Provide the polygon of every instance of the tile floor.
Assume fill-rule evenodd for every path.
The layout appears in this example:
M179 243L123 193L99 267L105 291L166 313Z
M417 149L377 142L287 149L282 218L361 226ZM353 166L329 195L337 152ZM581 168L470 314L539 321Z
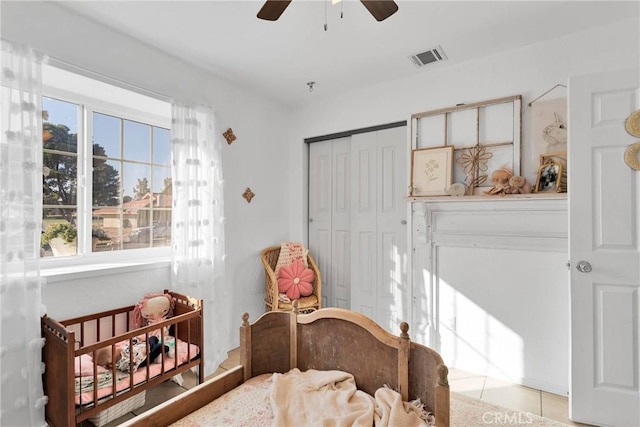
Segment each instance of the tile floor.
M452 391L508 408L525 411L568 424L574 426L586 426L585 424L573 423L568 418L568 401L565 397L495 379L482 375L466 372L461 370L451 369L449 375L449 382ZM158 386L152 388L146 392L145 405L105 425L105 427L114 427L159 404L193 387L197 384L196 374L189 372L183 375L184 381L181 386L171 381L165 382ZM239 351L236 349L229 352L229 356L211 376L217 375L237 365L239 361ZM93 427L92 423L84 422L81 427Z
M515 384L478 374L471 373L455 369L450 369L449 378L450 390L456 392L497 405L538 415L574 426L586 426L588 425L570 421L568 417L568 401L567 397Z

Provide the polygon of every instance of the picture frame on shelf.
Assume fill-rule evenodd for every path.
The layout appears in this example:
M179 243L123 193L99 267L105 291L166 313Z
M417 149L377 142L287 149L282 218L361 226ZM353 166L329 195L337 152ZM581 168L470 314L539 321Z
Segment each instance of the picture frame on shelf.
M551 161L558 163L562 166L562 171L561 188L560 192L568 192L567 171L568 173L567 164L567 151L558 151L556 152L544 153L540 155L540 166L541 166Z
M537 193L546 193L553 192L557 193L562 192L562 164L549 160L539 167L534 192Z
M450 146L431 147L412 150L411 175L410 196L432 196L447 195L447 190L452 185L454 150L454 146Z

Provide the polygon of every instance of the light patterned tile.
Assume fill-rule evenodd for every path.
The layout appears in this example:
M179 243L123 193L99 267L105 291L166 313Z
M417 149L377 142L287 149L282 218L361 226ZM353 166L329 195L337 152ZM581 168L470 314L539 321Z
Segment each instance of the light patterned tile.
M103 425L103 427L113 427L118 426L123 423L135 417L135 414L129 412L119 418L116 419L110 422Z
M133 413L137 415L166 401L182 393L186 390L172 381L166 381L158 385L150 388L146 390L145 405L133 411Z
M225 372L226 372L226 369L219 367L213 373L208 376L206 376L204 380L206 381L212 378Z
M236 366L240 363L240 352L239 348L235 348L237 349L230 350L227 354L228 357L222 362L219 366L227 370L232 368Z
M588 426L585 424L572 422L569 418L568 398L563 396L558 395L542 391L541 394L542 415L547 418L562 422L572 426Z
M482 376L472 376L468 377L454 378L449 377L450 390L476 399L480 399L483 389L485 385L486 377Z
M533 413L531 414L541 415L541 392L534 389L491 378L487 378L484 389L481 396L481 400L485 401L508 408Z
M484 374L480 374L467 371L455 368L449 368L448 379L450 380L454 380L470 378L479 377L485 378L486 376Z
M183 378L183 382L182 387L188 390L198 385L198 375L190 370L182 374Z

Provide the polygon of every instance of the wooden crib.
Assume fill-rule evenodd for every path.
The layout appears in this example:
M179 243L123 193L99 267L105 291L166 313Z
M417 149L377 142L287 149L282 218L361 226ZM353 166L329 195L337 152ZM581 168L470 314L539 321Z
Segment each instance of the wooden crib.
M204 370L203 363L203 301L185 295L164 290L175 298L174 316L160 323L136 329L130 329L134 306L128 306L61 321L57 321L45 314L41 319L42 336L45 340L42 357L45 367L43 378L45 394L49 397L45 409L46 420L51 427L72 426L98 415L103 411L124 402L128 399L152 387L194 367L199 367L199 383L203 381ZM134 338L143 336L145 342L149 343L149 338L156 330L167 327L172 337L160 336L162 346L175 344L175 354L172 358L169 353L162 352L155 363L149 363L127 373L119 372L114 364L108 368L97 364L96 351L107 348L111 353L111 360L115 360L116 344L126 342L133 346ZM82 391L88 384L92 384L87 391Z

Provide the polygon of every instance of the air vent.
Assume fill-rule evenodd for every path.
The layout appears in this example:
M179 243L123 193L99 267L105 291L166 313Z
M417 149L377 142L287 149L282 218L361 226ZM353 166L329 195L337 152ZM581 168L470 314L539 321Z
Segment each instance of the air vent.
M441 61L447 59L447 58L440 46L435 47L435 48L419 53L410 56L410 58L417 67L421 67L430 63L435 62Z

